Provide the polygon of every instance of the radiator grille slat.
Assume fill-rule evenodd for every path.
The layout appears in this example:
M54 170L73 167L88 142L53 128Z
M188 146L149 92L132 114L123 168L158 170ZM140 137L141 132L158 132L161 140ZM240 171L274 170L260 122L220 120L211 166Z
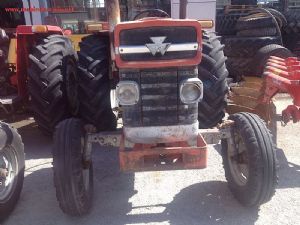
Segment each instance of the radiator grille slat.
M181 102L179 94L179 86L181 81L188 78L197 77L198 73L197 69L188 67L190 68L180 68L164 69L164 71L155 70L139 71L139 79L135 78L134 80L140 85L140 99L137 105L124 107L123 121L127 122L123 125L130 126L169 126L183 124L191 124L196 122L198 111L198 104L187 105ZM138 74L133 73L127 76L125 75L120 77L124 80L132 80L133 76ZM133 115L134 118L125 118Z
M178 100L178 96L177 92L178 88L177 70L170 70L166 71L147 71L141 73L141 94L142 102L141 100L142 110L142 120L144 126L167 125L171 125L177 122L178 118L178 110L177 106Z

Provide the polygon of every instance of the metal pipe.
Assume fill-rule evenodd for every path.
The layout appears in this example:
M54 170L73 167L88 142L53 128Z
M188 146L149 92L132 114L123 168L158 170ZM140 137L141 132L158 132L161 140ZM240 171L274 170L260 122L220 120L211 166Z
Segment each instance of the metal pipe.
M106 11L109 25L110 31L111 32L113 32L114 28L116 24L120 23L120 11L119 0L107 0L105 1L106 7Z
M187 11L187 6L188 0L181 0L179 1L180 3L180 14L179 18L182 19L186 19Z

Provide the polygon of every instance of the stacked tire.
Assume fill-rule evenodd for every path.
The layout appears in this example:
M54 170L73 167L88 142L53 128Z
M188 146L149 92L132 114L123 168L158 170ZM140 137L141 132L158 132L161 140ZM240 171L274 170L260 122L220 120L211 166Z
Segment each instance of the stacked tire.
M257 5L257 0L231 0L231 5Z
M240 17L248 15L248 13L244 11L238 11L228 12L222 11L218 13L216 17L216 32L220 35L235 35L236 33L236 24L238 20Z
M246 16L239 18L236 24L236 35L232 36L224 36L222 41L225 45L224 53L228 58L226 63L229 75L235 81L240 81L243 76L261 76L261 72L257 73L258 69L257 68L256 60L261 54L259 50L267 46L271 45L272 50L271 53L276 53L282 51L282 41L280 29L285 23L284 16L279 12L273 9L271 9L267 12L263 10L261 11L256 9ZM282 54L277 55L282 57ZM266 48L270 50L270 47ZM280 50L276 50L278 47Z
M295 54L298 56L300 56L300 9L290 9L289 11L285 12L285 15L287 19L287 23L286 26L283 27L283 38L284 46L285 46Z

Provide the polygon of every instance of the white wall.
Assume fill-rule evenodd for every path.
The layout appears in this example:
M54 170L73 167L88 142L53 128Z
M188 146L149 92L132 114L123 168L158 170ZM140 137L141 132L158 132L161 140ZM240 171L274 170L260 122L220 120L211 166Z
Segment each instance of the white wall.
M31 12L25 11L24 14L26 25L29 25L42 24L42 19L41 12ZM44 6L40 6L40 4L39 0L30 0L31 4L30 7L33 8L40 8ZM23 0L23 7L25 8L29 8L28 0ZM30 13L32 14L32 20L33 24L31 24Z
M188 0L187 13L187 18L192 19L197 19L197 20L201 19L205 20L207 19L215 21L216 15L216 0ZM179 18L179 0L172 0L171 3L171 14L172 18L177 19Z

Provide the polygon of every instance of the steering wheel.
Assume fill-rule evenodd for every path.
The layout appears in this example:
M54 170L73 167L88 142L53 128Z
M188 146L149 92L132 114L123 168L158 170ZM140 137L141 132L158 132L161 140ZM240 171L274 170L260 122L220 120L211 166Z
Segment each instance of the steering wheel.
M166 12L162 10L158 9L148 9L150 10L146 10L142 11L136 15L133 19L134 20L143 19L141 18L150 17L155 17L170 18L170 15Z

